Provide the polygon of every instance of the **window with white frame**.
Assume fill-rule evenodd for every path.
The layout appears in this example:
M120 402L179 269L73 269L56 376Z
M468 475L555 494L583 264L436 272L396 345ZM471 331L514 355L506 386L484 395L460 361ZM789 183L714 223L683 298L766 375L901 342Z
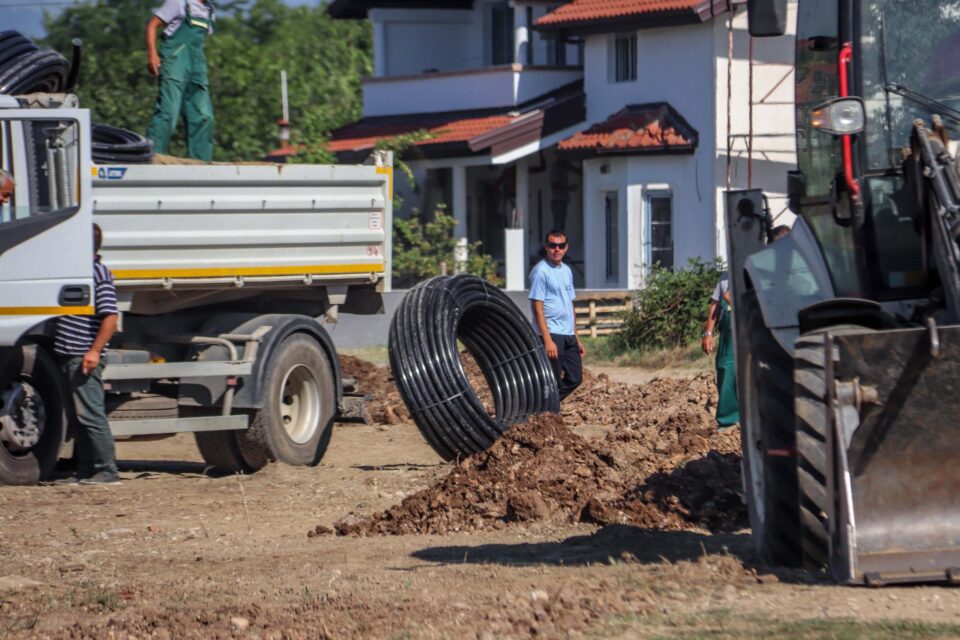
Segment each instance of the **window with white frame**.
M656 192L649 194L647 199L648 223L648 237L650 241L648 256L648 266L659 265L670 270L674 267L673 219L672 194L668 192Z
M604 194L604 217L605 223L604 227L605 239L605 280L609 283L619 282L619 195L617 191L609 191Z
M637 36L635 32L630 34L617 34L612 41L612 81L617 82L625 82L637 80Z

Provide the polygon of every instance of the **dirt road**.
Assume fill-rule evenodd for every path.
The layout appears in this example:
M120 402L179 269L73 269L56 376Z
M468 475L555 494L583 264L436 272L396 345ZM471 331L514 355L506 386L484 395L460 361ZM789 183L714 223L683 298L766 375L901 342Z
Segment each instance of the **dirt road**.
M209 478L190 438L119 445L124 484L104 487L0 487L0 637L139 638L268 638L731 637L764 637L774 634L805 637L960 637L960 626L953 624L960 609L960 590L940 587L871 590L836 587L821 576L759 567L751 553L748 530L711 534L705 527L692 524L660 530L634 524L590 524L557 516L437 534L348 536L312 535L318 524L331 527L351 512L360 515L382 512L449 476L454 467L441 462L410 423L378 426L338 425L328 452L319 468L307 469L273 465L253 476ZM611 418L578 410L564 416L574 435L595 448L619 428Z

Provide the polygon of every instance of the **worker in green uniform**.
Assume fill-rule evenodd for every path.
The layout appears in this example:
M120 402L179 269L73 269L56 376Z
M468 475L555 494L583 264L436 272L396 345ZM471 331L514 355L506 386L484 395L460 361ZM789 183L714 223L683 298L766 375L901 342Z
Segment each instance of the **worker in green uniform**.
M146 41L149 73L159 78L156 108L147 132L147 137L153 140L157 153L167 153L171 137L182 112L185 119L188 157L208 161L212 160L214 115L210 97L204 46L207 36L212 33L215 16L212 0L166 0L150 19L146 28ZM157 31L162 28L162 38L158 54Z
M715 336L717 349L715 360L719 398L716 415L718 425L721 431L736 426L740 420L739 409L736 392L736 360L733 342L731 314L732 309L728 274L724 273L713 294L706 322L702 334L701 348L708 354L713 351Z

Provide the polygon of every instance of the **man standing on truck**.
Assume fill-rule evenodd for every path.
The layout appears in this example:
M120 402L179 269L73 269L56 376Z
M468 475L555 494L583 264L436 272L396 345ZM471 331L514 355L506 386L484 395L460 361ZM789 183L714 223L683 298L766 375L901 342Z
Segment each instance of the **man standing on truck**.
M94 293L95 315L62 316L57 319L54 350L59 357L75 411L75 458L77 462L77 476L65 481L85 484L108 484L120 481L115 458L115 445L106 415L102 373L104 366L102 360L107 344L116 331L118 319L116 292L111 271L102 263L99 252L102 242L102 231L96 223L93 228L94 238Z
M163 154L168 152L170 140L182 110L185 119L188 157L208 161L212 160L214 115L210 97L204 46L206 38L213 31L214 7L212 0L165 0L146 25L146 43L149 74L159 78L156 109L147 131L147 137L153 140L156 152ZM159 52L156 44L157 32L161 27L163 31Z
M551 362L558 386L559 396L561 402L582 383L582 360L585 350L576 332L574 305L575 293L572 270L562 261L568 249L568 240L564 231L555 228L547 234L544 245L546 257L537 264L531 272L529 297L531 301L533 314L533 327L536 333L542 337L547 355Z

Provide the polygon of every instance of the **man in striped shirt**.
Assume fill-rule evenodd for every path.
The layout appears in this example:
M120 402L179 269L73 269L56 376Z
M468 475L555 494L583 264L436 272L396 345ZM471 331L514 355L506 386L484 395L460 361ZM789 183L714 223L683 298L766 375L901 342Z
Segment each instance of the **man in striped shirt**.
M105 484L119 481L115 457L115 446L106 415L102 377L103 366L102 359L109 341L116 331L118 319L116 293L111 272L101 261L99 250L102 243L102 232L98 225L94 225L94 282L95 316L63 316L57 319L54 351L60 357L61 367L66 377L75 410L76 423L75 436L75 455L78 473L75 479L84 484Z

